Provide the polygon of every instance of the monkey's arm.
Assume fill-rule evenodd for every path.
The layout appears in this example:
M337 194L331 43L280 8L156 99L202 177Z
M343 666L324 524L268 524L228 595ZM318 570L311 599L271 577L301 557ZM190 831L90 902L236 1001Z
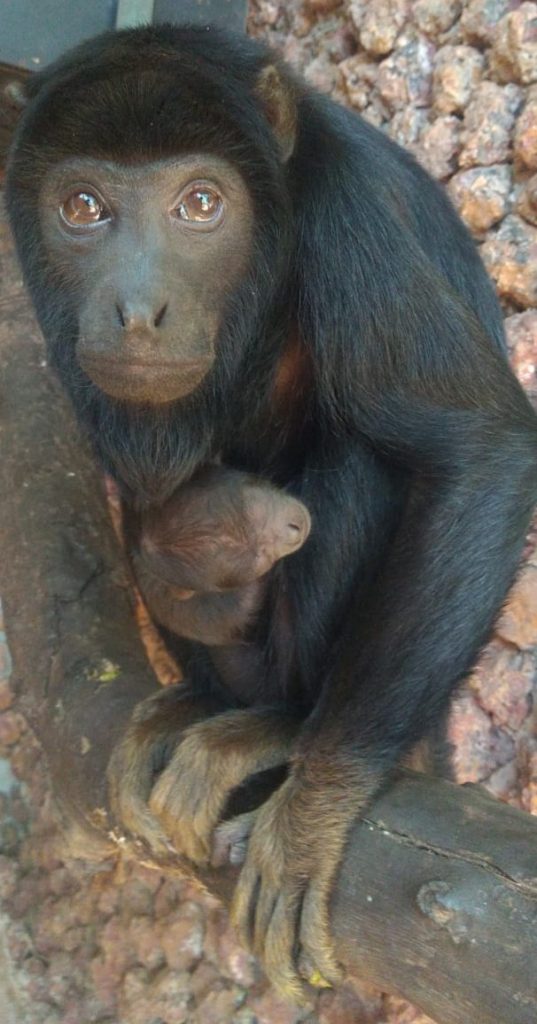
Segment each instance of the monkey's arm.
M384 346L395 345L382 365L364 331L356 369L354 403L342 387L341 411L377 451L410 474L411 487L397 533L366 597L350 607L318 705L305 725L295 751L290 776L257 815L236 897L234 915L245 941L261 955L272 982L296 999L307 994L296 965L296 935L306 961L330 981L339 977L328 934L328 899L352 820L363 811L403 754L444 714L452 690L470 668L486 638L512 580L537 494L537 419L503 357L484 334L475 317L444 286L436 275L424 268L420 287L397 293L397 319L387 303ZM394 334L394 321L404 329L402 338Z

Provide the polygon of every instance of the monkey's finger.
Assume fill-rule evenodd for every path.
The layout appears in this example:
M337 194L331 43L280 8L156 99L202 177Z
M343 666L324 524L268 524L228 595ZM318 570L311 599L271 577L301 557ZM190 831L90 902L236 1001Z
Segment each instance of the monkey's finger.
M122 825L128 832L146 842L152 851L159 856L165 856L176 852L170 838L150 812L144 802L129 794L121 797L118 802L118 808Z
M189 859L192 863L200 866L208 864L210 853L210 845L203 830L196 827L196 819L192 814L190 808L183 798L183 794L177 788L175 793L170 792L166 801L162 800L159 793L159 799L150 799L150 811L154 812L164 831L170 838L176 851Z
M174 843L178 850L194 864L200 867L204 867L208 865L210 860L210 846L204 837L196 832L192 822L184 822L179 819L175 824L173 829L172 836Z
M257 810L239 816L223 823L216 828L213 838L211 861L212 867L219 867L229 864L237 866L243 864L246 858L249 838L257 816Z
M238 933L242 943L249 950L253 950L253 935L255 919L255 910L261 879L257 864L249 853L240 875L235 891L231 911L231 919Z
M272 884L266 878L262 876L255 907L255 917L253 925L252 939L254 952L258 957L263 958L266 938L278 900L279 894L279 889Z
M149 805L153 813L159 817L172 816L174 812L174 806L180 799L180 782L175 769L174 758L167 767L161 774L155 783L148 799Z
M304 1006L312 1006L312 991L300 977L295 964L295 956L298 922L298 901L296 895L284 890L277 896L267 929L264 942L263 965L272 984L281 992L284 997Z
M148 801L150 811L164 823L166 828L174 827L180 820L188 824L192 821L195 811L195 806L190 794L189 779L178 771L177 758L174 759L155 784Z
M319 974L317 982L310 982L318 987L328 987L323 982L335 985L342 980L343 972L336 959L331 938L328 905L330 886L324 882L318 883L314 879L308 885L302 904L300 927L300 943L305 960L313 967L308 970L308 980L314 975Z
M107 771L107 775L111 808L117 819L121 821L123 812L128 810L129 804L141 803L147 799L150 792L153 773L153 762L151 746L138 746L127 738L118 744L112 754Z

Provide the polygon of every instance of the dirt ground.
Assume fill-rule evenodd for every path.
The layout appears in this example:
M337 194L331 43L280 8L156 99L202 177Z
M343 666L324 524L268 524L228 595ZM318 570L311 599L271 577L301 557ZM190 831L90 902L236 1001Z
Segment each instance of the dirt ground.
M241 949L217 901L200 897L188 883L168 879L149 869L62 861L43 757L18 709L9 685L9 655L0 619L0 1024L299 1024L427 1024L427 1018L400 1001L366 989L344 986L336 993L322 993L315 1014L295 1010L273 995L255 961ZM512 363L523 385L537 397L537 3L512 0L351 0L259 1L250 3L249 32L271 42L316 86L338 97L413 151L432 174L443 182L475 237L504 304ZM496 795L537 814L537 733L534 713L537 657L537 550L533 535L528 540L525 567L491 644L454 708L451 724L459 780L482 781Z

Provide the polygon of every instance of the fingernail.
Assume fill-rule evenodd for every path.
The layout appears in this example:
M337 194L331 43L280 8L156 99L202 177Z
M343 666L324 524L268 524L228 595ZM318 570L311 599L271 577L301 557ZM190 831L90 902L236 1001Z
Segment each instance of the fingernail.
M309 983L312 987L324 989L329 989L333 987L331 983L325 979L322 975L318 970L314 970L311 974L309 978Z

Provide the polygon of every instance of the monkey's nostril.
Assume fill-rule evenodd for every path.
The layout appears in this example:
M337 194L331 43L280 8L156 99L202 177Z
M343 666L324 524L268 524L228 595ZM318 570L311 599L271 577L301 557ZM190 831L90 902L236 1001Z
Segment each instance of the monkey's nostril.
M164 318L167 308L167 303L165 303L160 310L156 316L154 321L154 325L158 328L161 324Z
M293 519L286 523L286 532L287 530L286 542L289 546L290 550L295 550L303 545L310 531L310 518L308 513L304 510L299 509L292 511Z
M158 328L161 324L167 311L168 303L165 303L155 315L150 305L125 303L122 307L116 302L115 307L118 319L121 327L130 333L151 330L153 327Z
M302 545L304 541L306 533L305 527L296 522L287 523L287 534L285 543L290 551L294 550Z

